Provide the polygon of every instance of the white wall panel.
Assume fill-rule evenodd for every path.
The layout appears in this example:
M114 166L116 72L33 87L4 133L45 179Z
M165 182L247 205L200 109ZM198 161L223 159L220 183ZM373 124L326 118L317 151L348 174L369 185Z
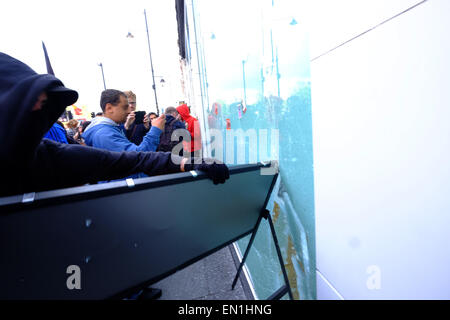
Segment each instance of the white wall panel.
M450 0L429 0L423 4L369 32L363 36L312 62L312 105L316 210L317 268L346 299L450 299L450 251L449 247L450 205L450 89L450 43L448 33L450 29ZM365 10L355 6L355 10L350 10L341 16L342 22L362 12L363 18ZM371 275L379 276L379 288L371 288ZM325 295L318 283L318 299ZM398 1L402 6L416 1Z
M320 293L320 300L344 300L344 296L343 298L339 293L319 271L316 272L317 286L317 292Z
M308 13L305 18L310 30L310 46L311 58L314 58L366 31L371 28L422 1L420 0L320 0L307 0L304 5L305 9Z

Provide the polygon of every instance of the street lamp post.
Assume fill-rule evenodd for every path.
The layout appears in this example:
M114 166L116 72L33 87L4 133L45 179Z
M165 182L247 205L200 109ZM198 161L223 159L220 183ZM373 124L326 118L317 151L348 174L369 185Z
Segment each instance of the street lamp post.
M102 76L103 80L104 88L106 90L105 78L104 76L103 65L104 64L100 63L97 65L100 66L102 72Z
M150 59L151 70L152 74L153 84L153 88L155 97L155 101L156 105L157 114L159 114L159 108L158 104L157 95L156 89L154 72L153 67L151 51L149 34L148 27L146 11L144 8L144 13L146 26L148 43Z

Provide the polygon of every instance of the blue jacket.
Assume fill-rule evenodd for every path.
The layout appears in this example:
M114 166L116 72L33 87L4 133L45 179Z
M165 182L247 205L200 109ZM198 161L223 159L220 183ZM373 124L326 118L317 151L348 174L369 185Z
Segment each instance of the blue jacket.
M50 129L44 136L44 138L46 138L52 140L56 142L68 144L68 141L66 137L66 133L65 129L61 127L58 123L54 123L52 127Z
M162 131L158 128L154 127L145 135L141 144L140 145L136 145L130 142L126 137L120 126L110 119L105 117L95 117L85 131L82 136L88 146L114 151L143 151L147 152L156 151L159 144L160 135Z
M125 151L134 151L155 152L159 144L159 138L162 131L158 128L154 127L144 136L142 143L138 146L128 140L125 135L123 126L106 117L95 117L82 135L87 145L90 146L101 149L120 152ZM137 178L148 177L144 173L140 173L129 176L129 178Z

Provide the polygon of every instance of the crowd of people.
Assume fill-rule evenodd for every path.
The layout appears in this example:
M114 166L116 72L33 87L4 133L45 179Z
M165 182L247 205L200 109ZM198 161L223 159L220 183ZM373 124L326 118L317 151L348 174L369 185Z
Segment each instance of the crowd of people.
M190 115L190 107L183 103L176 108L172 106L166 107L163 117L153 112L144 115L142 121L136 122L136 95L131 91L122 91L109 89L104 91L101 96L101 106L104 111L96 114L92 121L79 121L75 119L70 120L64 125L59 119L43 137L59 142L69 144L79 144L91 146L113 151L147 151L172 152L181 142L183 149L179 148L179 156L185 154L194 157L201 157L201 131L198 119ZM108 116L111 113L105 111L106 104L111 102L120 104L122 95L125 95L128 103L128 107L126 119ZM176 130L182 130L186 132L182 135L173 135ZM183 137L188 137L188 141L184 141Z
M0 120L0 136L3 146L0 152L2 178L9 183L0 186L0 196L5 196L81 185L134 177L149 176L194 170L203 171L216 184L225 182L229 177L227 166L212 159L201 159L201 138L198 120L191 116L187 105L183 104L177 107L167 107L164 114L159 116L153 113L144 116L142 123L136 123L136 96L133 92L110 89L101 92L100 103L102 114L81 125L75 120L67 123L67 131L58 119L67 106L74 104L78 98L78 92L65 87L59 79L49 74L38 74L24 63L4 53L0 53L0 106L2 110L2 116ZM178 141L172 141L172 134L178 130L182 130ZM169 152L181 145L179 152Z

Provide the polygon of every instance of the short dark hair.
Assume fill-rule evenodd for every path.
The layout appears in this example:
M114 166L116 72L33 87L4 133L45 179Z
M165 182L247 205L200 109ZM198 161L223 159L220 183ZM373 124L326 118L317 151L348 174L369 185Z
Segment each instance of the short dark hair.
M120 100L120 96L124 96L126 98L128 97L121 91L113 89L107 89L102 92L101 97L100 104L101 108L105 113L105 108L108 103L113 104L111 105L116 105L118 104Z
M165 114L170 114L174 112L178 114L178 112L175 107L167 107L165 111Z
M157 118L158 116L159 115L154 112L150 112L149 114L149 118L151 115L155 115Z

